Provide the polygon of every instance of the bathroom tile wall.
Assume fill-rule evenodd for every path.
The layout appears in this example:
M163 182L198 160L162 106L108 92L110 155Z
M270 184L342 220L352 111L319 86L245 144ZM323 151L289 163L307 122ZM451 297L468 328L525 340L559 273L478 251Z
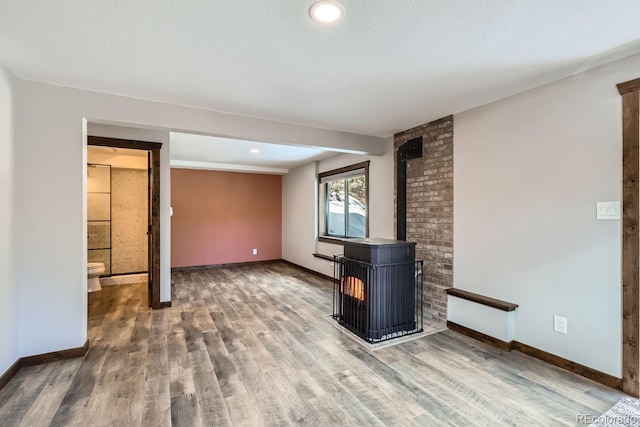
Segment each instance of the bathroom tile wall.
M111 235L110 230L111 226L110 221L93 221L88 223L88 249L93 250L111 247Z
M112 168L112 274L120 274L147 271L148 255L147 229L148 225L148 175L146 170Z
M111 207L111 171L109 165L92 165L88 166L87 185L87 212L88 222L87 226L88 260L89 263L103 263L105 268L104 275L111 275L111 260L110 251L111 243L110 239L111 233L110 227Z

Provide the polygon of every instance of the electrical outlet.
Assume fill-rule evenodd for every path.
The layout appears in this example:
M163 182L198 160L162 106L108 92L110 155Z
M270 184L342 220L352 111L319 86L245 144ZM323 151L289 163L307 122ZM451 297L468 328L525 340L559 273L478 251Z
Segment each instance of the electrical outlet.
M254 254L252 255L257 255L258 254L258 250L257 249L253 249L252 253Z
M567 318L561 316L555 315L554 316L554 331L565 334L567 334Z

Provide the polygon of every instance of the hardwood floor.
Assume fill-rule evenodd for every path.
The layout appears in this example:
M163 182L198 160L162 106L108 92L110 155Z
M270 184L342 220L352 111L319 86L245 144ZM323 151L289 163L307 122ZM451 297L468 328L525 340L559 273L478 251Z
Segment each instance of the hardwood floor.
M86 357L22 369L0 393L0 426L213 426L308 425L338 426L357 425L478 426L509 425L576 425L576 414L598 415L609 409L622 394L517 352L506 353L450 331L443 332L371 352L344 334L322 317L332 312L331 283L282 263L220 268L174 273L173 308L151 312L146 306L146 284L112 286L90 295L89 318L90 349Z

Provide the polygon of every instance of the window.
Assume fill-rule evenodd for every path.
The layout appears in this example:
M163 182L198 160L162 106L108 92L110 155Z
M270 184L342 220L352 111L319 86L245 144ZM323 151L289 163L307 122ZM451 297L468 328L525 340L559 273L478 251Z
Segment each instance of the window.
M369 161L318 174L319 190L319 233L320 239L327 238L347 238L368 237L368 175Z

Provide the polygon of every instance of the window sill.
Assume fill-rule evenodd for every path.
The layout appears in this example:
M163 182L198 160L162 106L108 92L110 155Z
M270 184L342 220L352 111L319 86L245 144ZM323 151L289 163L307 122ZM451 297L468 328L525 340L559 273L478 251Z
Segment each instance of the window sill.
M362 239L358 237L355 237L347 238L328 236L319 236L318 239L319 242L342 245L344 241L347 241L355 239Z
M325 236L319 236L318 239L319 243L320 242L335 244L342 245L344 241L349 239L344 238Z

